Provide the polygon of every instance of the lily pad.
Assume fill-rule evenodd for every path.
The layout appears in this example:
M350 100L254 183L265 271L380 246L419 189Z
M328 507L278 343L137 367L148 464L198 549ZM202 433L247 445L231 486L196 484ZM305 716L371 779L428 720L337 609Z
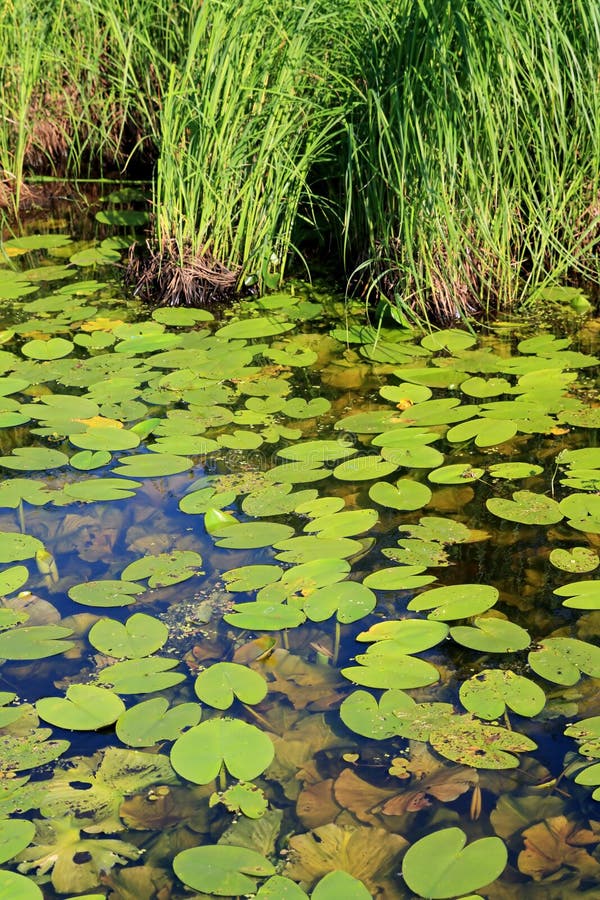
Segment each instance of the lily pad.
M117 607L129 605L136 602L134 597L145 592L144 587L136 583L124 580L108 580L83 582L68 589L68 596L75 602L86 606L105 607Z
M339 464L333 469L333 476L339 480L348 481L359 481L385 477L393 472L398 468L398 464L394 461L390 462L383 459L379 456L357 456Z
M576 530L588 533L600 534L600 495L578 493L572 494L561 501L559 505L560 512L568 519L568 525Z
M293 444L277 451L277 455L287 460L317 464L328 461L337 461L354 455L359 451L347 441L341 440L313 440Z
M439 680L439 673L435 666L424 660L402 653L400 649L397 653L388 655L362 654L357 658L362 665L346 667L341 670L341 674L352 682L366 687L404 690L422 687L435 683Z
M580 679L582 673L594 678L600 677L600 648L587 642L576 639L564 637L547 638L540 642L540 648L530 652L528 658L529 666L540 676L555 683L563 685L575 685Z
M25 660L40 659L64 653L75 645L71 642L63 639L72 634L72 629L57 625L36 625L13 628L0 634L0 658L15 660Z
M36 710L40 718L57 727L70 730L93 731L113 724L125 710L124 702L111 691L91 685L79 684L71 684L67 690L65 698L57 697L46 697L37 701Z
M76 501L89 503L94 502L118 500L126 499L135 496L135 490L141 486L140 482L127 479L106 477L102 478L96 477L65 485L63 492L66 498Z
M498 590L491 586L479 584L460 584L431 589L419 595L409 602L408 609L418 611L433 610L427 618L434 620L446 621L474 616L486 611L496 604L499 594Z
M357 734L376 740L385 740L398 735L398 713L411 712L416 708L415 702L409 695L398 689L389 689L383 694L379 702L367 691L360 690L352 692L343 702L340 709L340 716L345 725Z
M508 859L507 850L502 840L497 836L481 838L466 846L467 836L460 828L450 827L427 835L409 847L403 859L402 872L405 881L409 888L420 897L442 900L466 894L485 886L498 878L505 869Z
M469 464L451 464L436 469L428 474L428 478L432 483L441 484L463 484L478 480L484 475L484 469L473 467Z
M514 623L504 619L492 617L479 617L474 620L474 626L455 626L450 629L450 635L459 644L484 653L502 653L515 652L526 649L531 644L531 638L526 630Z
M0 457L0 465L6 468L24 471L36 471L49 470L62 467L69 463L69 459L67 455L60 451L42 447L16 447L10 456L6 456Z
M168 628L165 624L154 617L143 613L135 613L124 624L114 619L101 619L92 626L88 635L88 639L92 646L107 656L118 658L137 659L151 654L162 647L168 638Z
M228 590L232 592L247 592L259 589L267 585L278 581L281 577L283 573L283 569L279 566L273 565L249 565L226 571L222 576Z
M200 700L218 709L224 710L229 708L237 697L243 703L252 705L261 702L267 694L267 685L263 675L245 666L236 663L226 662L219 662L212 665L200 673L197 677L194 686L195 691Z
M256 893L257 878L273 875L276 870L269 860L254 850L232 845L212 845L191 848L178 853L173 860L173 868L178 878L187 886L202 893L208 893L219 896L238 896Z
M544 691L532 680L508 670L488 670L477 673L462 684L459 692L461 701L468 711L487 720L499 718L503 715L507 706L519 715L530 717L536 716L544 707L546 700Z
M363 583L370 588L377 590L389 591L409 590L429 584L435 580L435 576L420 574L425 571L425 566L405 566L401 565L380 569L370 574L365 578Z
M200 705L196 703L182 703L169 708L168 700L163 697L156 697L141 702L122 713L116 722L116 734L121 742L131 747L150 747L163 741L176 740L185 730L198 724L202 713Z
M491 498L486 501L486 505L489 511L500 518L513 522L530 525L547 525L560 522L564 515L556 501L547 496L529 491L519 491L513 494L513 500L508 500L501 498Z
M294 529L290 526L278 523L266 522L250 522L246 523L228 524L212 530L213 534L217 537L217 546L233 549L252 549L271 546L277 542L287 539L293 535Z
M481 723L466 716L454 716L438 730L432 730L429 735L429 740L434 749L441 755L460 764L477 768L502 770L516 768L519 762L515 754L536 749L536 743L523 734L498 726Z
M224 614L223 620L234 627L257 631L276 631L282 629L296 627L304 622L306 618L305 613L300 609L280 603L272 603L264 601L239 604L234 605L232 612Z
M202 557L196 551L183 551L175 550L171 552L146 556L131 563L122 571L121 578L125 581L131 579L132 581L148 579L148 583L151 588L164 587L180 583L201 573Z
M112 686L114 691L121 694L142 694L165 690L185 680L185 674L169 671L178 665L178 660L160 657L147 657L115 663L101 670L98 676L98 682L108 686Z
M56 360L68 356L74 348L73 342L62 338L51 338L48 340L35 339L29 341L21 348L24 355L30 358L40 360Z
M13 566L0 573L0 596L3 597L17 590L25 584L29 577L29 572L26 566Z
M28 877L10 871L2 870L0 873L0 896L6 900L39 900L43 900L43 895L39 886Z
M217 777L223 765L233 777L243 781L251 781L267 769L274 757L274 745L268 736L255 726L239 720L224 718L215 718L193 727L178 739L173 746L170 756L172 766L179 775L196 784L208 784Z
M369 498L383 506L399 510L414 510L422 508L431 500L432 492L427 486L407 478L402 478L397 481L395 486L387 482L377 482L369 488Z
M376 605L376 598L374 593L365 585L355 581L344 581L319 588L308 596L304 605L304 612L311 621L320 622L329 618L335 613L338 621L347 624L360 620L371 613Z
M119 464L113 470L115 474L136 478L161 477L177 474L192 468L192 463L187 457L163 453L147 453L143 454L135 454L128 457L119 457Z
M583 573L592 571L600 565L600 558L596 552L590 548L586 547L574 547L568 550L557 548L550 552L549 560L554 567L561 570L573 573Z
M418 653L436 646L448 636L449 628L445 623L419 619L402 619L374 623L368 630L357 635L356 640L362 642L393 641L401 652L408 654Z
M568 608L592 610L600 609L600 581L584 581L576 582L560 587L553 592L559 596L569 598L563 601L563 605Z
M124 428L110 427L94 427L81 434L73 434L69 436L70 442L75 446L86 450L101 451L120 451L136 448L140 442L139 436L133 432Z
M305 532L319 532L321 537L326 539L352 536L370 530L377 522L379 517L377 511L372 509L360 509L356 510L348 510L316 518L303 527Z

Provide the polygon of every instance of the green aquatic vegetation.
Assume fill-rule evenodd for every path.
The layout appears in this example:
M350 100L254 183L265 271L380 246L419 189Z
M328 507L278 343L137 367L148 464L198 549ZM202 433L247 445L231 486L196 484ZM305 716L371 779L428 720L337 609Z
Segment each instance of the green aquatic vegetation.
M259 775L269 766L274 756L274 747L269 737L257 727L241 720L225 718L214 718L193 727L177 740L173 746L170 756L172 766L179 775L196 784L207 784L216 779L224 766L232 777L244 781L251 781Z

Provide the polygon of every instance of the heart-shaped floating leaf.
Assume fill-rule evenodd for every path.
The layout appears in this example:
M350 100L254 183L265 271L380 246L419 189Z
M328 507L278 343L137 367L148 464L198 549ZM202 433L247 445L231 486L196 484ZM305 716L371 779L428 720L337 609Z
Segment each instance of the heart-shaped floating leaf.
M513 421L506 421L482 418L476 419L456 425L447 432L446 439L452 443L463 443L475 438L475 446L480 447L489 447L498 445L512 439L517 434L517 424Z
M518 767L518 758L513 754L536 749L537 744L526 736L499 726L484 724L466 715L453 717L445 721L441 728L430 730L429 741L437 752L444 757L460 764L479 768L504 770Z
M29 577L29 572L26 566L13 566L0 573L0 596L4 597L23 586L27 581Z
M305 532L319 532L322 538L335 538L352 536L370 530L377 522L379 517L376 510L368 509L359 509L340 512L316 518L304 527Z
M15 660L24 660L41 659L63 653L73 648L74 643L63 639L72 634L72 629L57 625L41 625L18 627L0 634L0 658Z
M491 498L486 501L486 505L489 511L500 518L513 522L530 525L534 524L545 525L557 523L563 518L563 513L556 501L544 495L528 491L519 491L513 494L513 500L508 500L501 498Z
M481 838L466 846L467 836L460 828L452 827L431 833L410 846L403 859L402 874L410 890L421 897L433 900L441 900L467 894L496 880L505 869L508 859L507 850L502 840L497 836Z
M90 471L108 465L112 459L110 451L101 450L97 451L83 450L71 456L69 462L71 467L83 471Z
M299 504L313 502L317 497L317 491L313 489L291 492L291 485L285 484L275 484L268 486L261 490L247 494L242 503L242 509L248 516L259 517L283 515L293 512Z
M377 590L410 590L430 583L435 580L435 576L420 574L425 571L425 566L408 566L401 565L381 569L372 573L365 578L363 583L370 588Z
M168 628L165 624L154 617L143 613L135 613L124 624L113 619L101 619L92 626L88 635L89 642L103 654L116 658L138 659L151 654L162 647L168 638Z
M170 757L172 766L179 775L196 784L207 784L216 778L224 765L233 777L245 781L251 781L267 769L274 757L274 745L268 736L255 726L239 720L224 718L215 718L194 727L177 740L172 748Z
M342 897L346 900L371 900L372 895L362 882L347 872L342 870L334 870L325 875L316 885L312 892L311 896L312 900L338 900Z
M10 456L6 456L0 457L0 465L10 469L24 471L36 471L49 470L62 467L69 463L69 459L67 455L60 451L42 447L16 447Z
M600 495L594 494L572 494L561 501L559 505L560 511L568 520L569 526L583 532L596 534L600 534Z
M382 696L379 702L371 694L366 691L359 690L352 693L344 700L340 708L340 716L345 725L359 735L376 740L385 740L398 734L398 713L412 712L416 707L415 701L401 690L392 689L386 691Z
M263 791L257 786L251 783L238 783L228 788L220 794L213 794L208 802L211 807L217 803L223 803L230 812L240 813L250 819L258 819L264 815L268 807L268 801Z
M452 465L442 466L429 473L427 477L432 483L441 484L463 484L478 480L484 473L484 469L471 467L470 464L450 464Z
M162 697L155 697L137 704L120 715L116 725L116 734L121 742L132 747L149 747L166 740L176 740L184 730L198 724L201 718L201 706L197 703L181 703L169 709L168 699Z
M563 602L564 607L571 608L593 610L600 609L600 581L584 581L576 582L560 587L553 592L557 595L567 597Z
M382 447L381 454L383 458L396 465L411 469L420 468L431 469L441 465L444 461L444 456L440 451L433 447L417 443L413 444L400 446L392 446L386 445Z
M215 337L228 340L239 339L246 339L263 338L276 335L281 334L294 328L294 324L287 322L279 322L265 316L252 319L234 321L218 329L215 333Z
M578 773L574 780L576 783L588 786L598 786L596 790L593 791L592 795L593 799L598 800L600 799L600 762L587 767Z
M536 683L509 670L483 670L462 684L459 692L461 701L467 710L484 719L495 719L503 715L507 706L519 715L530 717L537 715L545 705L545 693Z
M316 622L324 621L336 613L338 621L345 624L351 623L359 620L370 614L376 606L376 596L366 585L353 581L344 581L319 588L309 595L304 605L304 611L309 619Z
M395 486L387 482L377 482L369 488L369 498L383 506L399 510L414 510L422 508L431 500L432 492L427 486L407 478L402 478L397 481Z
M540 648L529 653L528 660L530 667L540 676L555 683L569 686L578 683L582 673L595 678L600 677L600 648L581 640L564 637L547 638L540 642Z
M283 573L282 567L274 565L248 565L227 571L222 574L222 578L226 585L228 591L233 592L248 592L257 590L269 584L277 582L281 577Z
M91 428L82 434L73 434L69 436L70 441L74 446L87 450L112 451L120 451L136 448L140 442L139 435L125 428L105 427L100 426Z
M394 461L390 462L386 461L379 456L357 456L339 464L333 469L333 476L339 480L348 481L359 481L385 477L390 474L398 468L398 464Z
M460 584L431 589L419 595L409 602L408 609L416 611L435 610L429 614L428 618L433 620L446 621L474 616L486 611L495 605L499 595L498 590L491 586L479 584Z
M595 716L580 720L575 724L565 727L564 735L575 738L580 743L579 750L582 755L590 757L600 757L600 716Z
M272 875L276 869L266 858L255 851L240 846L215 844L208 846L195 847L179 852L173 860L173 868L178 878L186 885L195 890L220 896L235 896L255 894L257 878Z
M153 588L173 585L184 581L197 574L201 574L202 557L196 551L183 551L175 550L171 552L146 556L131 563L123 571L121 576L123 580L143 580L148 579L149 586Z
M303 623L306 618L305 612L297 608L280 603L259 602L238 604L234 605L233 611L223 616L224 621L233 626L244 629L260 631L274 631L284 628L293 628Z
M290 526L278 523L268 522L248 522L235 524L213 529L212 533L218 538L216 546L234 549L252 549L271 546L275 543L287 539L293 535L294 529Z
M225 492L216 492L212 487L208 487L195 491L191 492L183 497L179 503L180 510L188 514L204 514L210 509L214 509L221 510L232 504L235 500L237 495L235 491Z
M353 445L345 440L314 440L297 443L276 451L278 456L291 461L305 462L311 464L320 464L327 461L332 462L355 455L358 451Z
M108 607L117 607L129 605L135 602L135 597L145 591L144 587L136 583L123 580L105 580L85 582L74 586L68 590L68 595L73 601L87 606Z
M72 341L61 338L52 338L48 340L35 339L27 342L21 349L23 354L28 357L38 360L56 360L69 355L75 346Z
M163 453L145 453L119 458L119 465L114 468L115 474L122 475L128 478L132 476L136 478L160 477L174 475L192 468L192 462L186 457Z
M141 486L141 482L120 478L101 478L98 477L65 485L63 492L67 499L74 501L87 502L108 501L126 499L135 496L135 490Z
M243 665L229 662L220 662L212 665L197 676L194 686L195 691L200 700L222 710L229 708L233 703L236 697L246 704L255 704L261 702L267 694L267 685L263 675Z
M172 687L185 679L185 674L169 671L178 665L178 660L159 657L147 657L140 659L128 660L116 663L101 670L98 676L98 683L113 687L115 693L126 694L136 694L151 693Z
M338 538L324 539L318 536L298 536L287 540L278 542L273 546L279 551L275 558L281 561L291 563L301 563L315 561L321 558L335 558L346 559L359 553L364 549L361 542L347 538Z
M399 650L388 654L367 653L356 656L361 665L348 667L341 670L341 674L354 683L373 688L398 689L403 690L426 686L437 682L440 676L437 668L427 661L405 654ZM394 642L381 642L391 644Z
M574 547L568 550L558 548L553 550L550 554L549 559L552 565L561 570L574 573L583 573L592 571L597 568L600 563L600 558L596 552L590 548L586 547Z
M39 886L28 877L9 871L2 870L0 873L0 897L6 898L6 900L13 900L13 898L20 900L43 900L43 895Z
M502 653L515 652L526 649L531 644L531 639L527 631L520 626L507 620L493 617L477 617L474 622L474 626L456 626L450 629L450 635L459 644L484 653Z
M55 697L46 697L37 701L36 710L40 718L57 727L69 730L93 731L113 724L125 710L124 702L111 691L91 685L73 684L67 690L65 698Z
M18 820L0 819L0 864L4 863L16 856L19 853L32 841L35 834L35 826L33 822L22 820ZM5 899L21 897L20 893L5 894ZM0 897L2 897L3 890L0 882Z
M258 601L267 601L282 602L293 598L299 601L307 597L317 589L342 581L350 572L350 565L346 560L333 558L322 558L292 567L283 573L280 581L264 588L258 593Z
M308 900L308 895L299 887L297 883L284 876L274 875L261 885L256 894L256 900Z
M543 473L543 467L541 466L524 462L514 462L512 463L505 463L495 464L489 467L489 473L492 477L510 480L516 480L530 477Z
M368 630L357 635L356 640L363 642L393 641L402 653L410 654L422 652L435 646L447 637L450 627L441 622L418 619L405 619L403 620L391 620L375 623Z

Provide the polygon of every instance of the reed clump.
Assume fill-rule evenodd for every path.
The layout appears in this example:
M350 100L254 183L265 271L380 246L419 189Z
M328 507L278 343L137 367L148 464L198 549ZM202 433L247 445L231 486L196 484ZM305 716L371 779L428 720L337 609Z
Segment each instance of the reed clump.
M291 259L302 260L305 241L317 235L331 265L344 270L353 288L374 301L384 301L402 321L426 318L447 322L504 308L532 296L539 285L599 280L598 254L600 203L600 8L590 0L419 0L189 0L173 5L161 0L47 0L0 0L0 191L18 207L28 174L43 172L74 176L143 167L153 178L153 220L145 252L133 255L129 273L140 294L154 301L188 305L210 302L247 290L261 291L280 284Z

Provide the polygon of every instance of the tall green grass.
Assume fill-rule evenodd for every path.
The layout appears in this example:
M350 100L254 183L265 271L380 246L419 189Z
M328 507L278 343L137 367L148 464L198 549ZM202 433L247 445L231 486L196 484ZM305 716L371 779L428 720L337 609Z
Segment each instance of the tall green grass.
M15 207L28 174L41 171L73 176L130 170L132 160L146 166L154 181L149 285L158 281L175 302L198 302L203 296L252 286L259 291L280 283L292 258L302 260L305 236L320 230L330 263L346 271L352 286L371 299L382 299L404 317L450 320L534 298L540 285L577 279L597 282L600 197L600 8L590 0L293 0L127 0L46 0L0 0L0 183L14 187Z
M450 4L432 0L393 3L368 0L360 6L367 27L375 19L382 23L381 30L355 42L350 51L364 77L354 79L359 95L348 121L347 186L344 237L348 265L358 258L357 275L371 293L384 295L408 317L424 314L446 320L510 304L532 295L539 285L575 277L598 281L600 139L598 60L600 56L600 7L587 0L481 0L477 3L459 0Z

